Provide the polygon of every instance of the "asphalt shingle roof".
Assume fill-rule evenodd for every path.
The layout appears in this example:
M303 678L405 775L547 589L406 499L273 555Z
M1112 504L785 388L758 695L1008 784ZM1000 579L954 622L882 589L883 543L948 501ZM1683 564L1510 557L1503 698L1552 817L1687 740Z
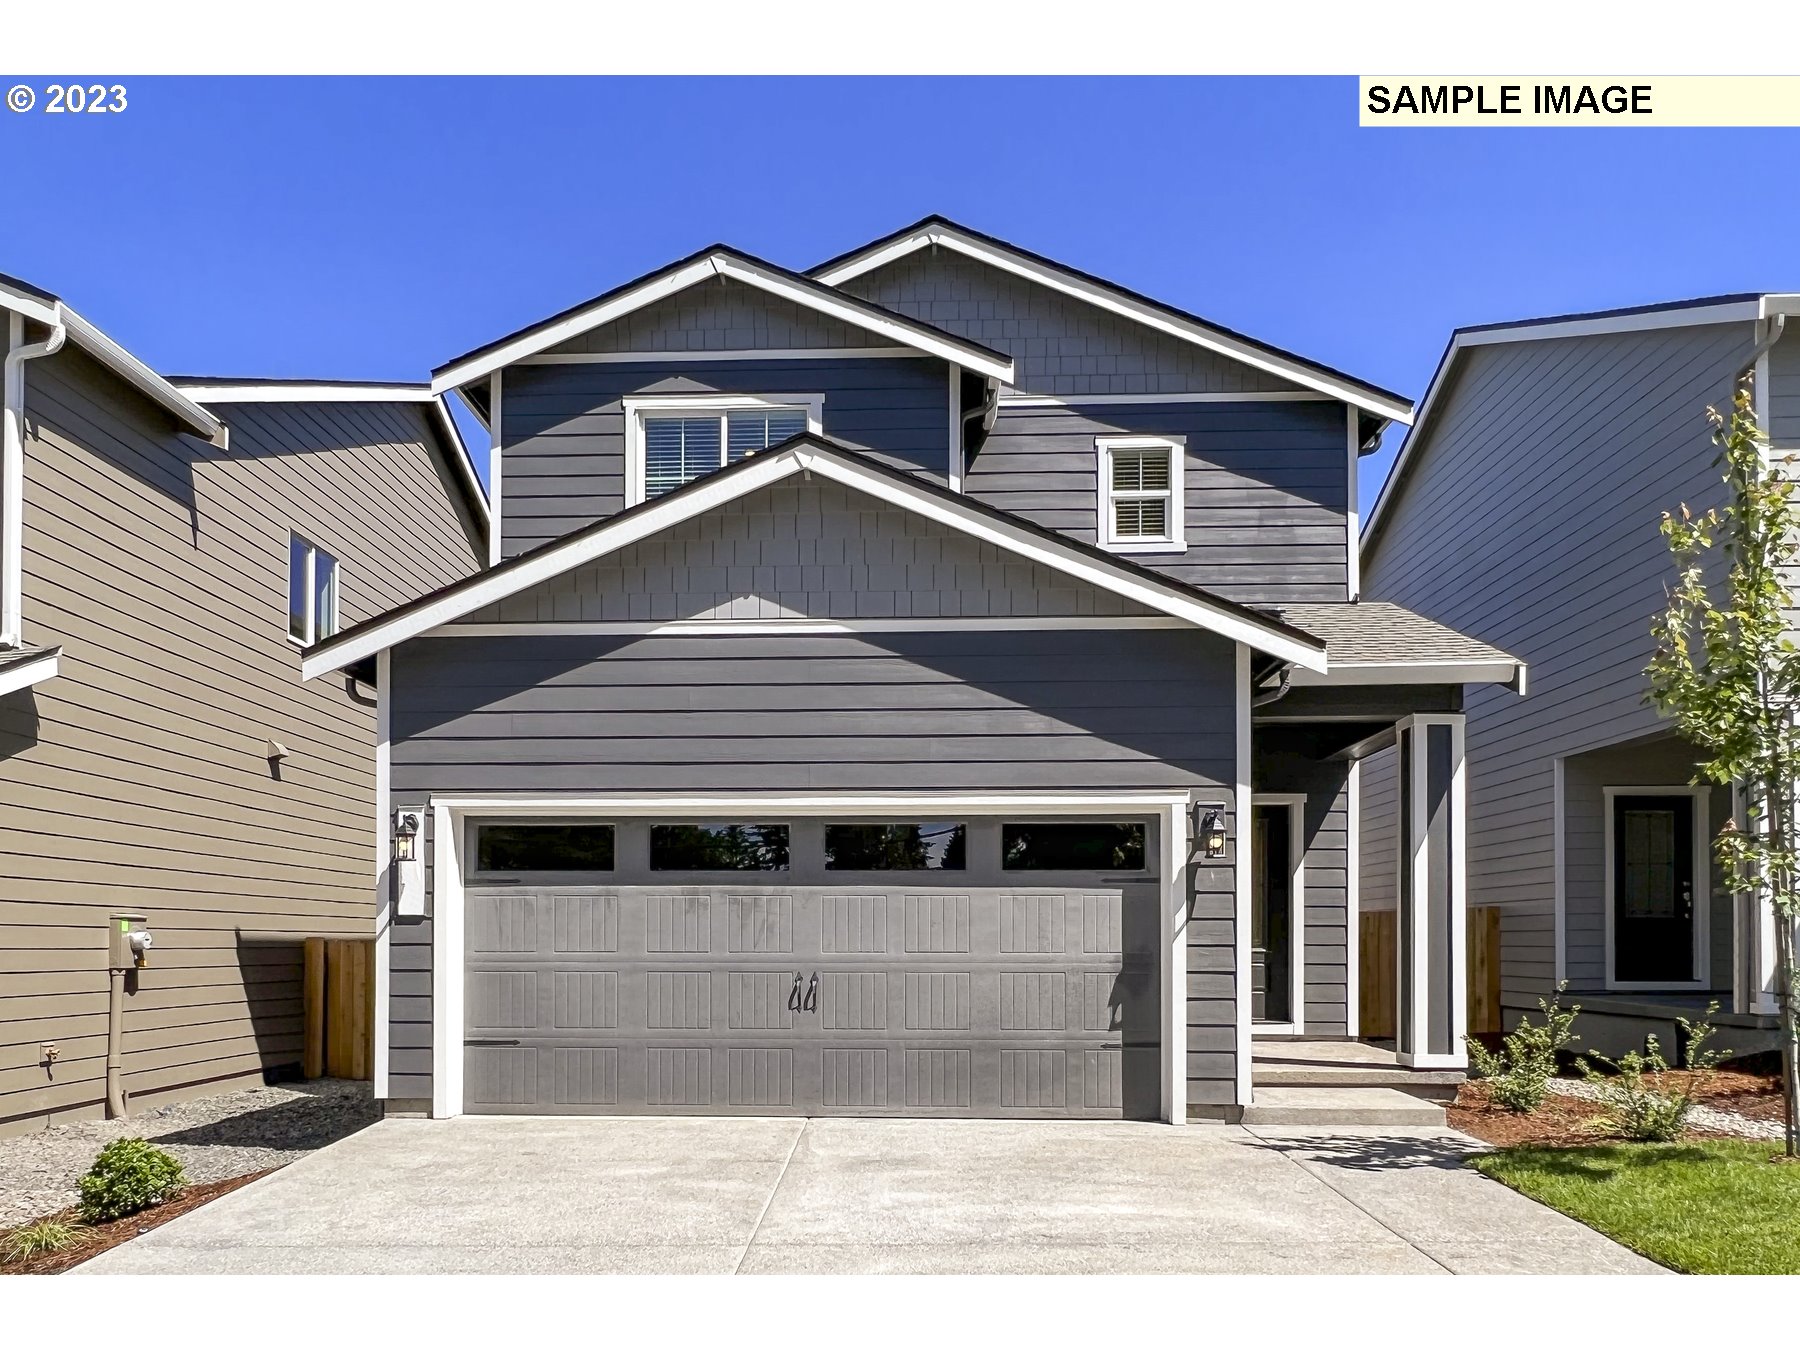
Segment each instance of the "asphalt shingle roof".
M1462 664L1519 661L1518 657L1390 602L1362 601L1346 603L1297 603L1264 607L1286 622L1324 640L1330 665L1435 662Z

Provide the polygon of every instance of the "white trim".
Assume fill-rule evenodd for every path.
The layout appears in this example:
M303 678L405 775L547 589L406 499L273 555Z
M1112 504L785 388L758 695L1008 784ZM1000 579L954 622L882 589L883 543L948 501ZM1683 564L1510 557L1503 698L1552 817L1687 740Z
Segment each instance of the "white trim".
M451 806L432 800L434 871L431 895L433 1118L444 1119L463 1114L464 1011L464 866L461 818Z
M179 391L196 402L206 404L252 402L310 403L319 402L392 402L425 403L436 401L436 397L427 385L408 383L340 383L305 381L189 381L177 379L171 382Z
M720 418L719 468L725 467L728 448L727 414L733 410L805 411L809 435L823 435L823 393L799 393L779 395L756 395L697 392L693 393L630 395L621 400L624 412L624 473L625 507L637 506L646 500L646 473L644 423L645 415L698 417L715 414Z
M1188 796L1181 794L1120 793L1068 796L1028 793L950 793L797 795L754 792L724 795L518 797L431 797L435 867L432 901L432 1006L433 1117L458 1117L463 1110L464 824L470 816L497 814L509 816L604 814L619 817L728 813L754 808L805 816L905 811L955 811L992 818L1019 812L1086 816L1108 813L1154 816L1163 839L1161 866L1163 871L1161 1104L1164 1118L1175 1125L1185 1121L1186 1058L1185 931ZM1247 653L1240 662L1247 676Z
M297 636L291 631L291 610L287 632L288 640L304 649L327 639L338 631L341 618L341 585L342 565L337 556L308 537L290 528L289 570L290 596L293 577L293 553L296 542L304 548L304 635ZM317 563L322 555L331 562L330 595L330 632L321 634L317 608Z
M0 668L0 695L6 695L56 677L60 671L60 654L58 649L48 649L37 655Z
M1072 394L1058 395L1003 393L999 396L999 406L1011 408L1077 408L1085 406L1120 406L1166 404L1234 404L1264 402L1337 402L1333 396L1315 391L1298 391L1266 391L1104 394Z
M375 923L372 1093L377 1100L387 1098L389 1083L391 979L389 968L393 915L390 888L390 867L393 855L391 805L391 653L385 650L376 654L375 765Z
M1566 896L1566 761L1563 756L1555 756L1552 761L1553 935L1554 940L1553 967L1554 982L1559 986L1567 979Z
M1604 986L1608 991L1709 989L1711 985L1711 852L1709 848L1710 785L1603 786L1603 848ZM1692 862L1695 890L1692 906L1691 968L1695 976L1685 981L1622 981L1615 978L1615 799L1621 797L1687 797L1691 800Z
M962 374L960 365L952 362L948 368L948 411L946 481L952 491L962 491L965 466L961 395Z
M117 375L174 416L191 430L222 449L228 445L228 433L223 423L65 304L58 300L55 307L57 320L66 326L71 338Z
M1347 600L1352 602L1358 601L1361 589L1358 478L1360 453L1359 416L1356 408L1346 406L1347 432L1347 503L1346 534Z
M1303 1035L1305 1030L1305 975L1306 971L1305 908L1305 879L1306 873L1304 817L1309 795L1305 793L1253 793L1251 797L1252 806L1278 806L1287 809L1291 871L1289 883L1290 983L1290 1018L1284 1022L1252 1022L1252 1036Z
M534 328L485 352L459 361L433 376L432 390L438 394L541 352L715 276L730 278L879 336L948 361L955 361L1005 383L1013 381L1014 362L896 315L887 314L832 295L744 259L722 252L711 252L657 278L636 285L611 298L592 303L551 324Z
M1235 1035L1234 1039L1235 1103L1241 1107L1251 1106L1253 1099L1251 971L1251 875L1249 851L1252 832L1248 807L1252 802L1251 656L1249 647L1240 642L1235 649L1235 780L1232 806L1235 842L1233 850Z
M1378 537L1391 504L1415 453L1430 433L1432 410L1447 385L1461 353L1469 347L1564 338L1595 336L1737 322L1751 322L1761 317L1766 304L1755 301L1736 301L1698 307L1653 309L1635 314L1578 316L1555 322L1525 323L1454 333L1441 356L1412 424L1393 462L1362 531L1361 548L1369 551ZM1778 298L1768 295L1763 302Z
M1451 1053L1447 1067L1467 1068L1466 1050L1468 997L1467 943L1468 892L1467 887L1467 787L1466 714L1457 714L1450 720L1452 768L1449 798L1450 872L1450 915Z
M1411 404L1378 396L1293 359L1278 356L1195 319L1178 316L1155 304L1126 295L1115 287L1075 275L1063 268L1027 258L1012 250L970 237L947 222L933 221L883 246L857 254L814 274L816 279L833 287L929 245L947 248L1139 323L1362 408L1384 418L1408 424L1412 415Z
M1097 536L1100 546L1116 553L1177 553L1186 551L1184 466L1186 437L1182 436L1147 435L1105 435L1095 437L1097 506ZM1151 538L1115 535L1112 505L1119 497L1112 485L1112 457L1120 450L1163 450L1168 457L1169 487L1163 492L1129 492L1122 495L1132 499L1163 497L1167 502L1165 523L1167 530L1163 537Z
M657 621L590 621L448 624L415 636L421 639L470 637L555 636L633 636L692 637L869 634L933 631L1100 631L1130 629L1178 629L1192 626L1185 620L1164 615L1148 616L1006 616L986 618L946 617L822 620L802 617L752 620L708 619Z
M489 377L490 441L489 464L489 495L492 518L488 544L488 566L497 566L502 559L503 527L504 514L503 477L504 425L503 420L503 370L495 369Z
M1399 719L1395 729L1409 733L1411 744L1410 765L1410 822L1403 822L1398 838L1399 866L1410 867L1412 914L1400 913L1397 922L1411 921L1411 1051L1397 1047L1397 1060L1407 1067L1423 1069L1466 1069L1467 991L1467 941L1466 714L1456 713L1419 713ZM1449 729L1451 761L1446 801L1448 812L1448 928L1450 1052L1429 1050L1432 1028L1430 1000L1430 947L1433 919L1429 889L1428 802L1430 779L1430 730L1441 726ZM1407 943L1397 943L1397 959L1402 958ZM1410 860L1407 855L1409 838L1413 844Z
M1516 661L1466 662L1420 660L1381 662L1332 662L1327 672L1297 670L1292 673L1291 684L1297 687L1334 687L1374 685L1455 684L1490 683L1518 686L1525 678L1525 664Z
M919 351L909 345L882 347L790 348L556 353L540 353L520 358L515 364L534 365L588 364L666 364L684 362L846 359L919 358Z
M810 471L1152 608L1299 666L1322 671L1327 664L1322 646L1292 638L1225 604L1208 602L1134 570L1130 572L919 485L870 469L849 456L817 446L799 445L738 463L728 471L695 482L678 494L643 504L599 528L510 562L503 570L480 575L390 619L367 624L358 635L301 661L304 680L337 670L384 648L452 622L484 607L794 474Z
M1346 1035L1354 1040L1360 1036L1360 840L1361 818L1360 783L1362 760L1355 760L1350 765L1347 777L1346 910Z

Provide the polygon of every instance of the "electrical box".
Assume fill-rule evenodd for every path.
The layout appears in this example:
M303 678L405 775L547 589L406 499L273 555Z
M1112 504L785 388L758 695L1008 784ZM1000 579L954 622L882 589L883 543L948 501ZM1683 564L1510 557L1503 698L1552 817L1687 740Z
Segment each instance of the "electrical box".
M114 914L109 917L109 970L134 970L147 966L149 953L154 943L153 937L148 929L146 916L133 914Z

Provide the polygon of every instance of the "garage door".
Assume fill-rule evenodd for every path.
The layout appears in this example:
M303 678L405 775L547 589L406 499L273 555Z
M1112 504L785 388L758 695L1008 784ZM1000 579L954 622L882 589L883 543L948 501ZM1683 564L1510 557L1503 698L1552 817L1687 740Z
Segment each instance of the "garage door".
M739 821L472 821L467 823L465 1108L471 1112L880 1115L1153 1118L1159 1113L1156 858L1154 821L835 821L762 819Z

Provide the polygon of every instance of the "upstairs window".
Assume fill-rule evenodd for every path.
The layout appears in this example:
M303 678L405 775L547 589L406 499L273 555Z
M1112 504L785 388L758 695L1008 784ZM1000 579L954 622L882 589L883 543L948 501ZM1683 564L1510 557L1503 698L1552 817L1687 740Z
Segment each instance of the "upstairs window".
M1099 542L1115 552L1169 552L1185 550L1182 476L1183 444L1178 439L1143 437L1097 438Z
M627 398L627 506L661 496L713 471L763 451L808 431L821 431L821 395L768 396L729 396L689 398L650 396Z
M334 557L297 534L290 534L289 636L292 640L302 645L309 646L336 633L339 626L338 599L338 563Z

